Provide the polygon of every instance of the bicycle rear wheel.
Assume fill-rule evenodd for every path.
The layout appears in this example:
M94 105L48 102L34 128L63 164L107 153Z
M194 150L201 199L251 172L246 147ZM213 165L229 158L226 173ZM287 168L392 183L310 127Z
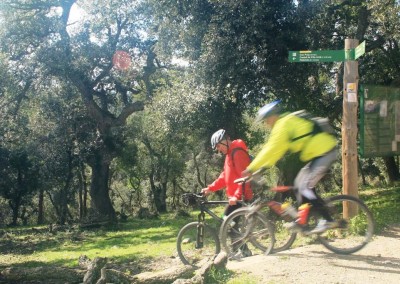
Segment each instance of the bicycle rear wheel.
M196 222L192 222L185 225L179 232L177 238L177 251L179 256L181 260L185 265L198 266L197 264L201 261L209 257L212 257L220 252L220 244L218 236L215 230L209 225ZM203 241L199 243L198 238L199 230L202 230Z
M227 252L228 256L236 252L237 250L246 248L253 252L255 250L259 250L266 254L270 253L273 247L274 243L273 227L267 218L262 214L258 212L249 215L249 208L240 208L231 213L224 221L220 229L220 239L223 249Z
M317 236L319 240L325 247L334 252L340 254L351 254L363 248L372 238L374 230L374 220L371 212L361 200L355 197L347 195L340 195L325 200L327 206L331 215L334 220L334 227ZM344 207L346 208L350 207L355 209L355 215L350 218L343 215Z

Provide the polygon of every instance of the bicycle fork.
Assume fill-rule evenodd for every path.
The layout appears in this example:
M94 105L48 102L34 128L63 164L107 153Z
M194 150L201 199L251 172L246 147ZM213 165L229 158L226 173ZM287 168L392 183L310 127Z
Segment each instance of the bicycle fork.
M197 232L196 243L195 248L198 249L199 249L203 248L204 242L204 224L205 216L204 212L202 212L198 215L198 219Z

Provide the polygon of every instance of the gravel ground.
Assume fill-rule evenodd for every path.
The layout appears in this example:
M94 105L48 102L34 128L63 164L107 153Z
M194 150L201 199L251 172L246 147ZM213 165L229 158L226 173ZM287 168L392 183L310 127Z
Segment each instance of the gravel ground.
M388 228L383 234L375 236L371 242L361 250L351 255L339 255L331 252L319 244L307 245L267 256L263 255L257 255L245 258L239 261L229 261L226 268L247 273L254 276L255 279L259 279L258 283L266 284L270 283L289 284L293 283L300 284L312 284L316 283L333 284L367 284L371 283L378 284L382 283L387 284L400 284L400 224Z

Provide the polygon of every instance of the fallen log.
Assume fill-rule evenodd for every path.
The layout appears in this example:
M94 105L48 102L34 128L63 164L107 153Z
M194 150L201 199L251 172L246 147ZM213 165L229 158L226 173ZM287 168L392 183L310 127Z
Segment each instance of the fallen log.
M6 268L0 272L0 282L2 281L19 283L22 282L27 282L31 281L47 283L81 283L82 279L85 274L85 270L50 266L44 267L29 268L15 267L10 267Z

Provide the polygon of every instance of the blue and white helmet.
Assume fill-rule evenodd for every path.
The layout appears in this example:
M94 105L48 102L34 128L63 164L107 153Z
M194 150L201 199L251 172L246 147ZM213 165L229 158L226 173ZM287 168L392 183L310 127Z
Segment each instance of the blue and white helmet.
M266 105L259 109L258 114L256 120L258 122L263 120L270 116L281 113L280 100L276 100Z
M217 149L216 148L216 145L222 141L225 137L225 131L224 129L220 129L213 134L211 138L211 145L213 150Z

